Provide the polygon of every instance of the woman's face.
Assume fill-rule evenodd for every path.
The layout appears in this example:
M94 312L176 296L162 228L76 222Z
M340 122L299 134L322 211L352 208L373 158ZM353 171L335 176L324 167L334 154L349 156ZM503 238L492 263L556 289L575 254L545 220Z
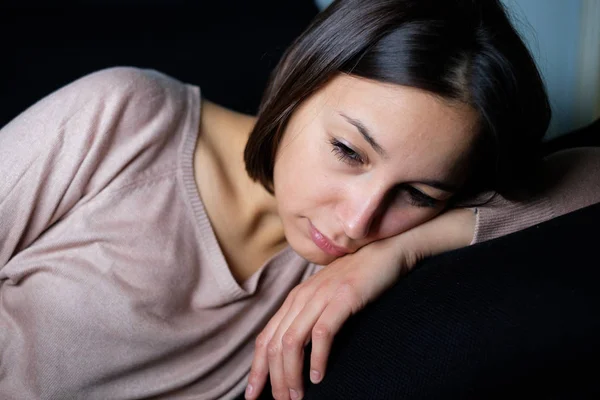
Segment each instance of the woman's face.
M422 90L340 74L302 104L290 118L277 152L274 169L274 190L287 241L299 255L314 263L325 265L374 241L401 233L430 219L441 212L450 198L464 182L477 128L477 113L463 103L451 103Z

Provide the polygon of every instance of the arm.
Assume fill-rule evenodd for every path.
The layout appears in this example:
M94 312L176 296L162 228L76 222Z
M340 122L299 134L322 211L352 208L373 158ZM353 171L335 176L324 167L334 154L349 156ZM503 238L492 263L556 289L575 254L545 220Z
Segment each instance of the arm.
M315 384L323 378L333 338L350 315L354 314L392 285L424 258L511 233L596 202L600 201L600 152L596 149L582 149L557 153L546 159L542 172L542 192L538 197L522 203L512 202L499 198L477 209L456 209L450 210L427 222L399 235L373 243L352 254L337 260L294 289L276 314L258 337L256 343L256 352L249 380L248 398L257 398L270 372L274 396L279 399L293 398L292 391L302 395L302 368L303 346L312 340L311 367L311 379Z
M92 73L65 86L34 104L0 130L0 279L7 279L4 267L14 255L31 245L43 232L74 209L78 203L88 201L97 194L122 171L129 160L122 158L135 157L133 150L126 154L114 150L128 146L135 147L135 135L142 135L144 125L150 122L164 98L160 85L153 84L153 78L132 68L117 67Z
M83 195L81 186L77 185L77 166L83 163L82 135L77 136L71 127L83 124L81 113L77 109L85 109L90 99L82 96L81 85L76 84L61 89L39 101L7 124L0 132L0 223L0 268L7 264L14 254L27 247L49 226L70 210Z
M391 286L426 256L469 245L473 235L475 216L471 209L456 209L447 212L402 234L372 243L356 252L335 261L292 290L279 310L256 339L256 350L246 394L249 399L257 398L266 382L269 373L274 397L278 399L294 398L292 390L301 397L303 389L302 377L303 349L307 341L312 341L311 366L311 382L320 382L325 374L327 360L334 336L349 317L357 312Z
M498 196L488 204L477 208L477 216L472 244L492 239L515 232L587 206L600 202L600 148L590 147L564 150L549 155L544 161L540 173L541 188L538 194L533 198L523 202L513 202Z

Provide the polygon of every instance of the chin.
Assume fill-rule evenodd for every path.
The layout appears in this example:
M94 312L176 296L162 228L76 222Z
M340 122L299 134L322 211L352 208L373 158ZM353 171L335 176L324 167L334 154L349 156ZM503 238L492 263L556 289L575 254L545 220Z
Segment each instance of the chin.
M291 245L295 252L303 258L309 262L319 265L327 265L335 261L338 257L324 253L319 248L311 249L306 249L306 247L298 246L298 247Z

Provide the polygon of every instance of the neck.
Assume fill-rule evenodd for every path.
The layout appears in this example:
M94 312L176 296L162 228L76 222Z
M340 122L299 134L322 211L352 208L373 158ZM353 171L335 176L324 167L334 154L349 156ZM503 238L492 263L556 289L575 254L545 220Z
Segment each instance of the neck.
M251 180L246 172L243 158L244 148L257 118L229 110L203 99L199 137L195 152L195 174L199 191L212 224L222 247L231 249L228 257L231 264L236 255L230 253L234 251L243 254L255 253L255 261L252 268L237 273L238 277L245 277L286 245L285 237L278 213L276 199L261 184Z
M224 164L220 166L227 177L227 181L231 186L231 190L240 208L252 214L277 214L277 206L275 198L259 183L252 180L246 172L244 160L244 152L247 141L256 121L256 117L240 113L230 110L208 101L204 101L203 106L201 126L201 135L208 140L208 144Z

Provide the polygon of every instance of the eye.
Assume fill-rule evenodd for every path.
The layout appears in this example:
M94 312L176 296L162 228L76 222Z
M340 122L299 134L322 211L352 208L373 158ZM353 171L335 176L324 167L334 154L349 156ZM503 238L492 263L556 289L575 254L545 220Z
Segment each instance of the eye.
M353 166L356 165L364 164L364 160L358 153L336 139L331 139L332 151L337 156L339 160Z
M430 207L432 208L437 206L440 201L429 196L412 186L408 185L404 187L404 189L408 196L409 201L413 206L420 207Z

